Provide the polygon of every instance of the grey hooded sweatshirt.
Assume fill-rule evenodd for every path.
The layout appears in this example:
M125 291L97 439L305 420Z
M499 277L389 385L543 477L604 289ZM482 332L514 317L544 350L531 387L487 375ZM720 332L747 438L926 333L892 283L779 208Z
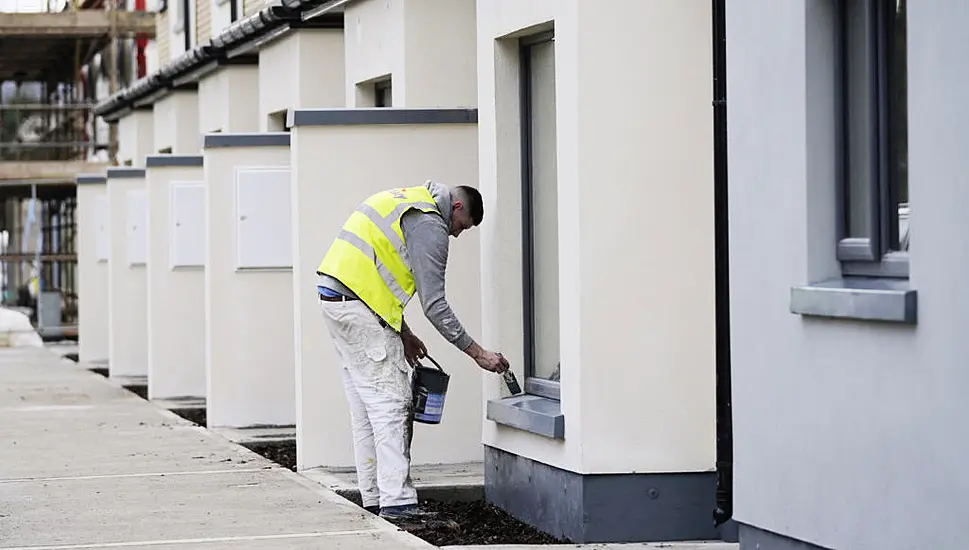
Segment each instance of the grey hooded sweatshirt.
M406 245L406 251L415 280L416 292L425 316L444 338L463 351L473 342L454 313L445 297L445 273L448 256L451 219L451 193L447 186L429 180L425 185L437 204L440 214L411 209L401 218L401 227ZM338 280L328 275L319 275L318 286L323 286L352 298L356 298L355 294Z

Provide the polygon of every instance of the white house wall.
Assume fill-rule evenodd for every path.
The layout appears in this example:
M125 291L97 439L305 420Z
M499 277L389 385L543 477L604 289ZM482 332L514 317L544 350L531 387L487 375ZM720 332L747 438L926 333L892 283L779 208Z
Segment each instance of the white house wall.
M347 5L345 13L346 51L346 97L348 106L374 107L372 83L390 76L394 107L420 108L431 107L468 107L476 105L475 50L475 0L358 0Z
M339 371L340 365L322 316L316 285L316 269L347 217L370 194L397 186L420 186L429 178L449 186L473 183L477 166L476 128L473 124L434 124L418 126L396 125L302 126L293 128L293 167L295 234L294 294L296 306L298 394L297 446L301 469L319 466L353 466L353 451L349 415ZM480 419L482 414L481 393L482 378L499 379L496 375L485 376L471 359L440 336L423 315L419 299L416 295L405 312L408 324L425 343L429 352L451 375L442 424L431 426L416 424L412 454L414 464L481 461ZM480 307L481 303L479 229L472 229L450 243L447 274L447 299L471 337L480 340ZM371 151L381 151L381 162L372 162Z
M255 65L231 65L222 68L200 80L198 90L199 135L216 132L233 133L259 131L259 68Z
M295 421L295 385L292 268L236 270L236 235L237 227L235 173L238 167L269 167L289 169L289 146L261 147L217 147L204 149L204 171L207 188L207 236L205 282L206 368L207 376L207 419L209 427L242 427L258 425L293 425ZM281 228L291 229L288 221ZM232 138L232 134L214 136Z
M107 184L109 211L110 243L108 267L109 301L109 359L110 377L138 377L147 375L147 285L145 263L132 265L129 253L131 247L138 248L138 243L130 243L131 225L137 225L141 235L145 233L144 220L130 217L129 202L134 193L145 192L144 170L119 169L115 170L109 169ZM116 172L120 177L112 176Z
M141 109L130 112L118 120L118 151L117 156L119 164L140 167L144 166L146 156L154 152L153 144L154 138L154 117L151 109ZM105 127L99 135L107 136L109 130Z
M517 243L522 242L518 36L555 28L555 42L561 376L561 406L565 419L565 440L553 440L484 421L485 444L577 473L708 472L715 467L713 218L712 214L711 17L709 4L678 1L618 1L608 10L577 2L508 2L478 2L480 187L488 200L482 232L483 288L493 289L483 306L485 346L504 350L520 373L524 361L522 313L522 259ZM486 381L485 399L501 397L501 383ZM635 90L642 100L616 101L617 90ZM608 41L589 38L609 35Z
M77 215L78 279L78 293L80 297L78 310L79 350L79 359L83 362L100 362L107 361L109 354L108 344L109 340L108 271L107 261L101 261L98 256L99 238L107 238L108 228L104 228L103 237L99 237L100 226L108 226L107 186L103 181L99 183L79 183L77 189L78 211Z
M727 3L731 323L735 485L734 518L748 525L823 547L859 550L962 547L968 534L964 493L969 483L963 459L968 449L963 419L969 414L967 399L969 342L963 328L969 325L969 290L963 282L969 273L968 157L969 124L962 91L969 85L969 67L965 62L969 9L962 3L908 1L908 124L910 201L913 211L909 285L918 292L918 317L916 326L801 317L790 312L790 288L840 275L835 255L835 174L832 144L831 2L785 3L761 0Z
M200 157L172 157L176 159L198 159L198 166L150 166L146 169L149 203L148 321L148 371L149 375L148 392L149 399L185 397L204 397L206 389L205 354L204 265L178 266L173 265L172 235L174 222L173 185L198 184L205 191ZM204 248L204 215L197 223L203 230L196 236ZM168 159L153 157L149 164Z
M522 242L520 167L518 61L517 40L496 40L513 32L556 21L560 29L566 25L566 13L574 10L574 0L520 3L513 0L503 0L494 2L479 1L477 6L478 72L479 188L485 199L486 222L481 226L482 288L492 289L491 295L494 299L482 300L482 345L487 348L497 347L510 361L519 379L523 380L524 351L522 256L518 243ZM562 409L566 419L564 440L549 439L513 429L499 427L491 420L483 420L483 443L541 462L571 471L581 471L581 454L580 423L568 421L579 416L579 399L568 398L566 385L563 390ZM502 396L503 381L486 378L484 382L484 400ZM570 121L559 115L557 122L560 135ZM498 142L498 135L509 136ZM512 248L506 243L517 243Z
M199 112L198 91L172 91L154 104L154 140L153 153L169 152L178 155L194 155L200 152L200 135L198 122Z
M284 129L286 110L293 108L310 108L341 107L345 105L344 34L342 30L322 29L299 29L290 31L259 51L260 62L258 70L259 110L258 117L259 131L280 131Z

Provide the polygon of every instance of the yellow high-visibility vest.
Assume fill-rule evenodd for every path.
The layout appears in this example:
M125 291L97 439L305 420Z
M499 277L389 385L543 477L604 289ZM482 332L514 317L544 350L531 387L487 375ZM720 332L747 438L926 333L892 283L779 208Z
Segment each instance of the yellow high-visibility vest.
M415 292L415 281L405 251L406 244L400 225L401 216L411 209L439 213L438 208L429 190L423 186L387 190L370 196L351 214L321 262L317 271L335 278L342 282L391 327L400 332L404 309Z

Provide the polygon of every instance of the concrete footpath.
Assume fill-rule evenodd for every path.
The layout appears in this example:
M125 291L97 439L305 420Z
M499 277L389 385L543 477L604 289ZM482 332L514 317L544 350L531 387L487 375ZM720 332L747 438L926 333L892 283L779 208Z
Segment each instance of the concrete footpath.
M0 548L32 550L123 548L207 549L386 549L433 548L429 544L364 511L317 484L150 403L46 349L30 348L0 348Z

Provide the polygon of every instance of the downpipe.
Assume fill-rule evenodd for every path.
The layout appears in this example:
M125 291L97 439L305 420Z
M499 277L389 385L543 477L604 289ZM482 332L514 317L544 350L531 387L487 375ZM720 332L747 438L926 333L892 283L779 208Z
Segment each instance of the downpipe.
M716 345L716 470L717 474L716 507L713 516L715 526L719 527L732 518L733 510L733 447L729 304L728 204L726 48L725 0L712 0L713 28L713 95L714 141L715 293Z

